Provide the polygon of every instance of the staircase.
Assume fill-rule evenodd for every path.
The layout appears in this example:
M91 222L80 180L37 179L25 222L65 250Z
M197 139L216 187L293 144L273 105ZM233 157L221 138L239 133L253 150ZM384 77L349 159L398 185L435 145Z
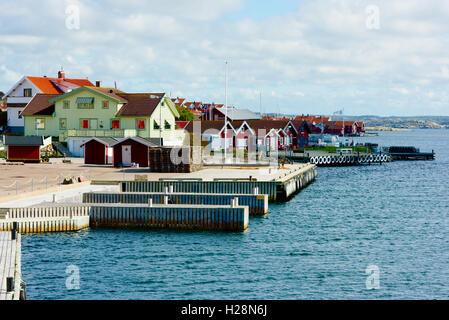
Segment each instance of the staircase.
M71 153L63 143L59 142L53 142L53 145L54 149L61 153L64 157L72 157L72 155Z

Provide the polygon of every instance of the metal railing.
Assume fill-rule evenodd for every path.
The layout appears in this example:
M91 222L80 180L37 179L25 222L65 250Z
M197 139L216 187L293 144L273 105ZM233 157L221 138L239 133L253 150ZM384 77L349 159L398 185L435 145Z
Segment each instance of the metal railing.
M45 190L49 189L53 187L61 187L64 183L64 179L78 177L83 177L87 180L91 180L91 174L89 169L87 172L80 173L80 172L69 174L58 174L58 176L54 178L49 178L47 175L42 178L33 178L25 180L16 180L9 185L4 186L0 186L0 196L18 195L20 193L28 192L32 192L40 190Z

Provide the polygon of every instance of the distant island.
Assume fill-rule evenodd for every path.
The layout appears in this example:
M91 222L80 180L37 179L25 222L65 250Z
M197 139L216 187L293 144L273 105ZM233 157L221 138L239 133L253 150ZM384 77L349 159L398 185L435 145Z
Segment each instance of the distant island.
M356 120L363 121L365 125L365 129L368 131L400 131L403 129L440 129L449 128L449 116L429 116L407 117L390 117L368 116L353 116L355 117L348 116L348 120Z
M398 131L414 129L449 129L449 116L387 116L365 115L360 116L340 115L330 115L332 120L343 120L364 122L365 130L370 131ZM284 114L283 117L292 118L296 115L288 115ZM278 114L272 114L274 115L281 116Z

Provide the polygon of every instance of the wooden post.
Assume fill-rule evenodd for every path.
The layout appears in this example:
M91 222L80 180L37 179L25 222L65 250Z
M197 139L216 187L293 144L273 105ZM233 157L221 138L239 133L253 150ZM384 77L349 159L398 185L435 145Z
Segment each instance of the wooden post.
M12 277L8 277L6 278L7 286L6 290L9 294L9 292L13 292L14 290L14 278Z
M17 230L17 224L18 226L17 222L13 222L13 228L11 232L11 240L16 240Z

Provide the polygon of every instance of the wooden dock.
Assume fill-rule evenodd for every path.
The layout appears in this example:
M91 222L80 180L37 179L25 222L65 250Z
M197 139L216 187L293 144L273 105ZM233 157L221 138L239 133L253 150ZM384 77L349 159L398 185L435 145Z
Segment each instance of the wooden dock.
M83 194L83 203L98 204L96 203L120 204L130 203L139 204L143 204L147 205L151 198L154 204L162 204L166 203L175 204L183 204L222 205L228 205L236 198L238 198L238 203L243 206L249 206L249 215L265 215L268 211L268 195L258 194L218 194L196 193L178 193L172 192L168 189L162 193L133 193L125 192L121 193L105 192L91 192Z
M13 236L13 232L0 232L0 300L20 300L22 291L21 286L22 281L21 272L21 235L15 231Z

